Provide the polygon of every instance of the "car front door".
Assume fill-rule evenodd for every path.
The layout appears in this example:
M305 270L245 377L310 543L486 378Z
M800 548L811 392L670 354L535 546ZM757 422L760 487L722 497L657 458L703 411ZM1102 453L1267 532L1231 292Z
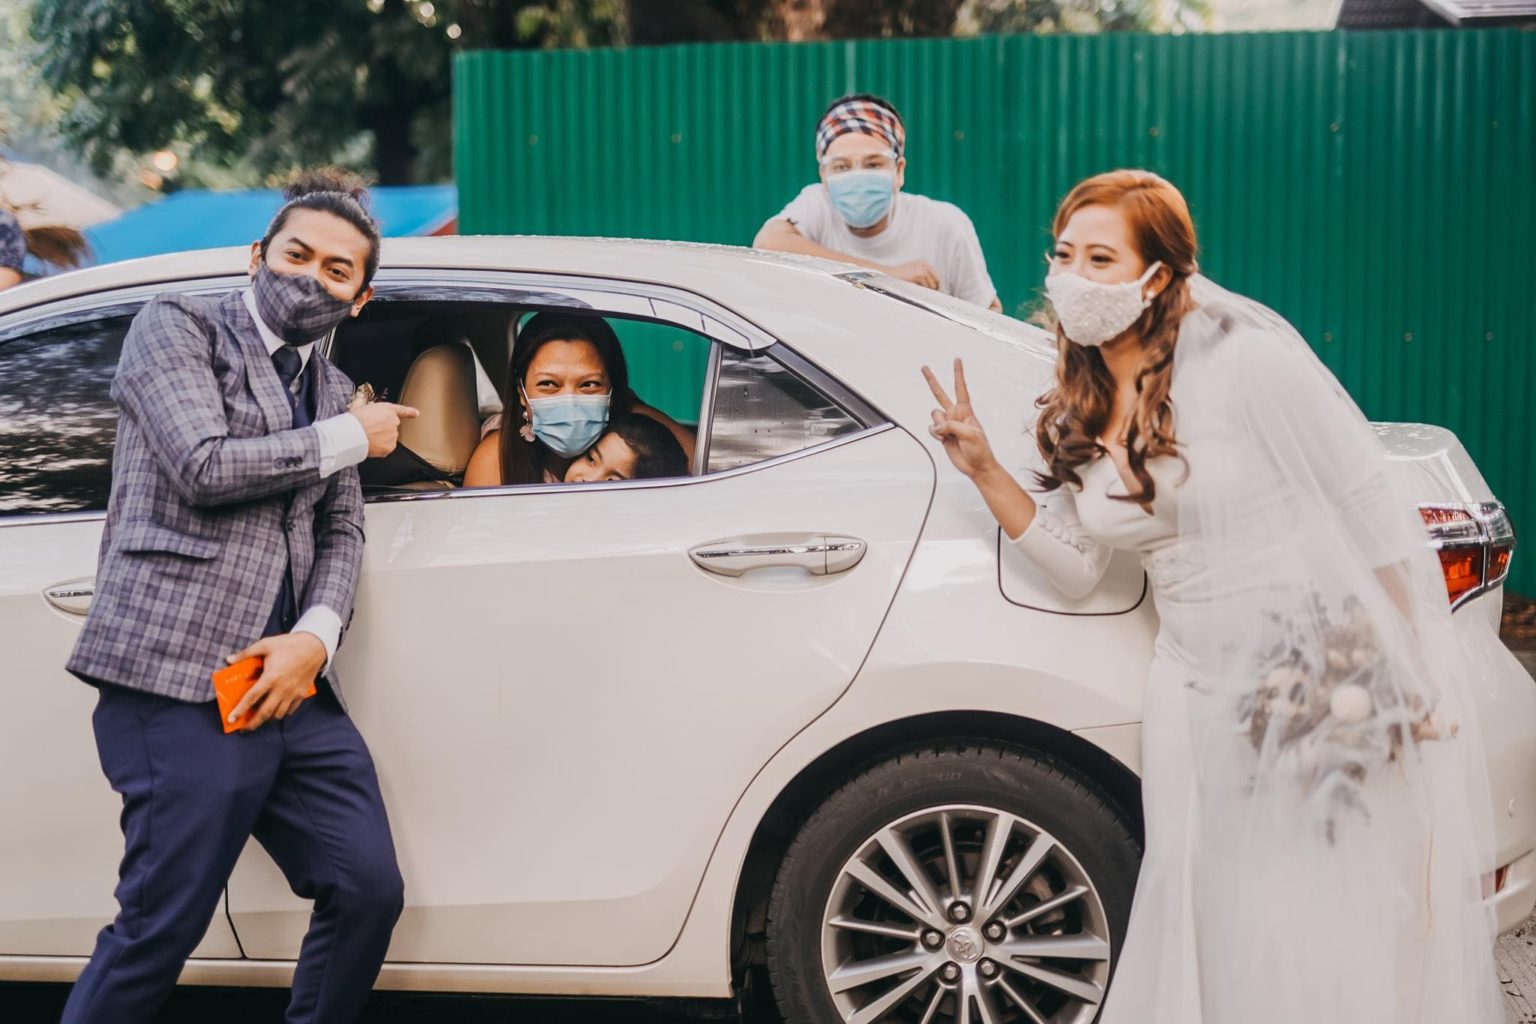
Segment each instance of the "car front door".
M12 314L0 321L0 688L6 708L0 722L0 957L89 955L97 932L117 913L113 893L124 842L117 823L122 804L101 773L91 725L96 692L63 670L89 605L110 481L110 458L116 431L116 412L108 391L128 325L147 295L139 290L114 297L69 301ZM219 913L194 956L216 958L240 956L228 921Z
M934 466L919 442L765 336L688 296L675 307L656 299L649 308L716 339L701 409L699 475L674 480L433 492L369 503L364 569L355 619L338 660L354 715L375 756L406 882L407 905L390 950L391 961L551 965L637 965L662 957L679 933L712 848L735 800L772 753L834 702L853 679L896 592L932 498ZM230 883L231 916L247 956L287 959L298 953L308 915L269 861L252 847Z

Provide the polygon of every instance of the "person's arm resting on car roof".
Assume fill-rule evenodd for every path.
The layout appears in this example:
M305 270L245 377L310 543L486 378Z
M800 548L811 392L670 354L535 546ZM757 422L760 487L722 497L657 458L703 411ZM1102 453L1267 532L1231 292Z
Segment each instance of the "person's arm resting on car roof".
M932 266L925 261L917 260L893 266L866 260L822 246L801 234L792 221L784 218L776 218L765 223L754 238L753 247L763 249L814 256L864 267L925 287L938 290L939 278Z

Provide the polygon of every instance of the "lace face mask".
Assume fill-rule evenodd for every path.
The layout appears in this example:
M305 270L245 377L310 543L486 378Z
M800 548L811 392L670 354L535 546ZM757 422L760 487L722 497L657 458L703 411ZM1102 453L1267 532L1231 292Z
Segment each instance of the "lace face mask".
M1135 323L1155 295L1143 295L1143 289L1162 263L1154 262L1141 277L1133 281L1111 284L1092 281L1071 271L1047 275L1045 286L1048 298L1068 339L1076 344L1089 347L1101 346L1122 334Z

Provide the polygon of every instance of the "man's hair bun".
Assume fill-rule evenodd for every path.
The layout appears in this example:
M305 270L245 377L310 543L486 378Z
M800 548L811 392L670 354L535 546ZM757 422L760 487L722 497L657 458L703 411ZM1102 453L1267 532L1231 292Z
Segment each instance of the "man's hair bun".
M346 196L367 209L371 203L366 180L356 173L334 166L327 166L302 170L293 174L283 188L283 196L285 203L318 193L338 193Z

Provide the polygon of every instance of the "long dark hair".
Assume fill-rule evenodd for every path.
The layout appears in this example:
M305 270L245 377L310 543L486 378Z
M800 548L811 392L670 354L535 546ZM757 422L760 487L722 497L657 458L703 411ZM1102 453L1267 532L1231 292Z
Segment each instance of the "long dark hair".
M299 173L283 190L285 204L272 219L260 243L260 251L264 259L270 244L295 209L306 209L327 212L353 225L369 242L369 250L358 294L369 285L379 266L381 241L378 227L370 212L370 198L362 177L337 168L319 168Z
M1172 281L1160 291L1136 323L1148 357L1136 380L1137 398L1126 434L1127 464L1142 490L1114 499L1151 504L1157 489L1145 463L1151 458L1178 455L1170 393L1174 352L1180 324L1193 305L1188 286L1189 277L1196 272L1196 235L1187 204L1175 187L1150 171L1122 170L1101 174L1079 183L1061 203L1053 224L1053 237L1058 237L1077 210L1096 205L1119 208L1125 215L1140 254L1147 265L1158 260L1172 272ZM1082 487L1078 469L1104 452L1098 438L1108 424L1113 404L1114 381L1099 349L1072 344L1058 327L1058 356L1055 387L1036 400L1041 410L1035 433L1048 470L1035 475L1043 489L1052 490L1066 484Z
M542 483L545 462L554 455L540 440L526 441L520 432L525 416L520 400L520 386L526 386L526 374L537 352L552 341L586 341L596 349L611 386L610 419L631 411L636 399L629 386L628 370L622 347L611 326L600 316L545 311L532 317L518 333L509 364L499 436L503 485Z

